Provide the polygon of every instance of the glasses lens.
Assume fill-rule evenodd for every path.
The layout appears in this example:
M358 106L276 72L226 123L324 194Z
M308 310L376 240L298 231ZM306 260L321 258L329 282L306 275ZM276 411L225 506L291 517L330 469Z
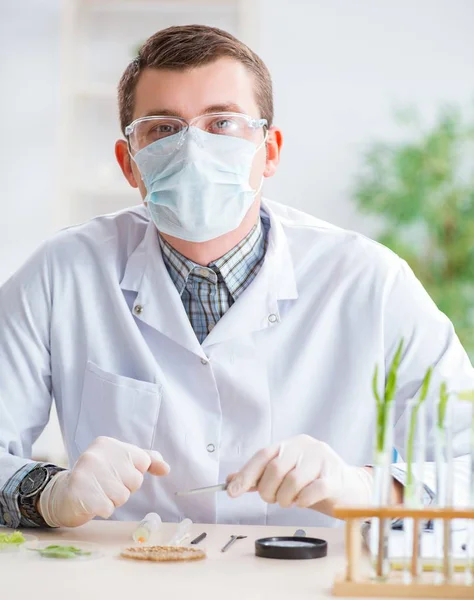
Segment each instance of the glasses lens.
M217 114L204 115L194 124L199 128L209 133L234 137L237 137L256 142L261 140L262 134L260 126L255 127L252 120L243 115L221 113Z
M162 140L167 140L167 143L162 145L162 150L165 155L174 152L179 145L183 132L186 127L185 123L178 119L165 117L157 117L155 118L147 118L135 123L133 130L129 137L131 146L134 151L139 151L153 143Z

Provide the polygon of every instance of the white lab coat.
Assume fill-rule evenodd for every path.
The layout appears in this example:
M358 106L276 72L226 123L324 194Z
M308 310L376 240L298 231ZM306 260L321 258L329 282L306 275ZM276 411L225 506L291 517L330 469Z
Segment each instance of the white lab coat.
M439 312L405 263L387 249L359 234L342 230L288 207L264 200L271 223L266 261L256 278L200 345L191 327L180 298L162 260L157 232L144 207L136 207L64 230L47 242L0 290L0 486L29 459L32 444L46 425L53 396L71 465L97 436L109 436L149 449L158 449L172 467L168 478L146 477L143 487L113 516L120 519L138 519L150 511L157 511L166 522L188 517L196 521L265 524L325 525L335 521L313 511L266 505L254 492L234 501L224 493L177 498L174 491L216 484L241 467L258 449L303 432L328 443L348 462L357 466L372 462L375 403L370 389L374 366L387 367L402 336L407 344L400 370L395 433L396 445L404 451L404 402L415 394L429 365L436 364L432 397L444 378L450 389L474 388L474 373L448 319ZM467 413L459 418L459 430L468 425Z

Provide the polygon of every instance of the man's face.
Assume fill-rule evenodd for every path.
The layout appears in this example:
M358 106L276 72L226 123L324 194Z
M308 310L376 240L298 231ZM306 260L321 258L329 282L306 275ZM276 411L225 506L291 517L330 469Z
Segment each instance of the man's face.
M183 71L175 71L155 69L146 69L139 78L135 93L135 105L132 120L149 115L172 115L181 117L188 121L207 112L239 112L259 119L261 115L255 97L255 87L254 76L238 61L228 58L223 58L207 65ZM254 158L250 178L250 184L253 189L258 189L263 176L272 176L276 169L282 137L276 128L272 128L268 135L267 144L262 144L265 134L265 129L261 128L257 140L260 147ZM123 153L124 148L118 141L117 157L130 184L139 187L142 197L146 197L146 191L135 162Z

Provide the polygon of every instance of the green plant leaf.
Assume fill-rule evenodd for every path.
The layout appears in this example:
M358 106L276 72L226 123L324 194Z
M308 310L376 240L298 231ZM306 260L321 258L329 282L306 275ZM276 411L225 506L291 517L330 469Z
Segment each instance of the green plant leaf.
M0 544L7 544L16 545L24 543L26 541L23 534L19 531L14 531L11 533L0 533Z
M385 444L385 435L388 418L388 414L396 393L397 375L398 369L400 364L404 340L402 338L398 346L388 373L383 395L379 394L377 389L378 369L378 365L376 365L372 383L373 391L376 402L376 447L378 452L383 452Z
M406 458L407 468L407 473L406 486L411 488L413 485L413 461L415 437L418 414L420 406L424 403L428 394L433 368L430 366L425 374L420 391L417 404L413 407L410 419L407 442L407 454Z
M446 412L449 395L447 391L447 387L445 382L442 382L440 386L439 398L438 409L438 414L437 425L439 429L444 429Z
M81 550L81 549L74 546L50 545L46 547L41 549L31 549L37 552L42 556L49 558L58 558L65 559L76 558L82 556L90 556L91 552Z
M423 403L425 401L428 394L433 368L430 366L427 371L423 380L420 392L419 400L419 404Z

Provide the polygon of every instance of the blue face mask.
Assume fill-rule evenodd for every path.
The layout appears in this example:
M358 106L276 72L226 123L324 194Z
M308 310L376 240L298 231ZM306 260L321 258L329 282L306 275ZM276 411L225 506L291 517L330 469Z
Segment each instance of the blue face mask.
M153 143L138 152L134 157L147 191L146 200L151 218L160 232L188 241L201 242L213 239L236 229L241 223L252 204L258 191L250 187L249 180L254 156L260 147L242 138L207 133L196 127L190 127L184 142L176 150L176 136L171 136Z

